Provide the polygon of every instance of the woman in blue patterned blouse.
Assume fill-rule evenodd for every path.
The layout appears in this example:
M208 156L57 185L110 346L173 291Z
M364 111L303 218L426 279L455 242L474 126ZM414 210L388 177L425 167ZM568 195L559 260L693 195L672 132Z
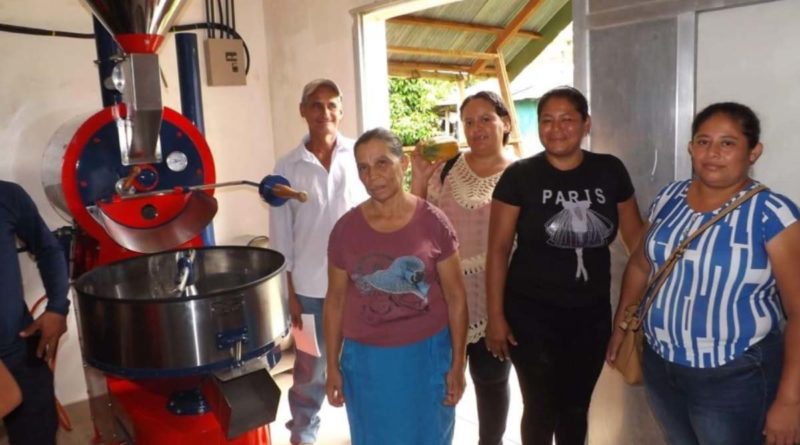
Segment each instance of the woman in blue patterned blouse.
M800 228L798 207L785 196L766 190L753 197L693 240L660 290L644 321L646 341L643 366L647 398L670 444L800 444ZM649 227L642 244L633 252L625 272L615 327L624 319L624 308L642 295L650 275L664 263L679 243L731 202L758 184L749 175L749 170L762 153L759 120L751 109L738 103L714 103L699 113L693 123L689 148L695 177L668 185L657 196L649 211ZM607 360L612 364L624 332L617 328L608 345Z

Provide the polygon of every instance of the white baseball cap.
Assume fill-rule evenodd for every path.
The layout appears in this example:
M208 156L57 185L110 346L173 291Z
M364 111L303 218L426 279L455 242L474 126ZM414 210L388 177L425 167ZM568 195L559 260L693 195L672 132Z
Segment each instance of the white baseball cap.
M302 91L301 104L306 103L309 97L319 88L324 86L329 88L336 92L337 95L341 97L341 93L339 88L337 84L333 81L329 79L325 78L320 78L311 81L305 85Z

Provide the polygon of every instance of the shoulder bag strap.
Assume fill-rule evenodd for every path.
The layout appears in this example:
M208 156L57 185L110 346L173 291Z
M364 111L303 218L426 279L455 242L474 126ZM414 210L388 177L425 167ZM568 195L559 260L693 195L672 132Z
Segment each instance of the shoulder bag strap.
M454 157L449 160L444 164L440 174L440 184L443 184L448 174L455 164L461 154L459 151Z

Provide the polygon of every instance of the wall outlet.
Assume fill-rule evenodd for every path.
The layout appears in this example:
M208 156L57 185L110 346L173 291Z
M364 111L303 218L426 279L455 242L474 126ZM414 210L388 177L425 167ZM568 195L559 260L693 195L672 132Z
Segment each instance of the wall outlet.
M217 86L246 85L245 69L246 65L243 43L240 39L208 39L204 42L207 73L207 81L209 86Z

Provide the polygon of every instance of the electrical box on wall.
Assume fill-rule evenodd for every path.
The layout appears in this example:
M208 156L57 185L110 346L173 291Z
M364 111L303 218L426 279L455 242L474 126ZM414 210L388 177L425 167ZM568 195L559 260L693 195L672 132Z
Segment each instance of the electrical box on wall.
M236 39L207 39L204 44L205 48L205 56L207 71L207 80L209 86L217 86L246 85L244 48L242 40Z

